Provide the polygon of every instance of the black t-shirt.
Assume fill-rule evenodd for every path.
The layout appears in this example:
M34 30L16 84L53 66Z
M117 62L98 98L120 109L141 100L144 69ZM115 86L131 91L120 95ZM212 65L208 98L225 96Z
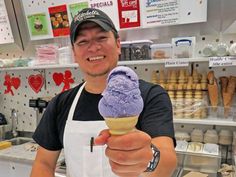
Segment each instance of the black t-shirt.
M145 81L140 80L139 85L144 103L144 107L142 112L139 117L138 124L137 122L136 128L149 134L152 138L160 136L167 136L173 138L174 143L175 145L174 131L173 124L172 107L171 102L168 95L164 89L158 85L155 85ZM59 150L63 148L63 138L64 130L69 111L73 101L78 91L82 84L81 84L76 87L62 93L58 95L52 99L47 107L41 120L32 138L41 146L49 150ZM90 93L83 89L74 113L73 120L86 121L97 121L99 120L104 121L103 117L99 114L98 107L98 103L102 96L101 94L94 94Z

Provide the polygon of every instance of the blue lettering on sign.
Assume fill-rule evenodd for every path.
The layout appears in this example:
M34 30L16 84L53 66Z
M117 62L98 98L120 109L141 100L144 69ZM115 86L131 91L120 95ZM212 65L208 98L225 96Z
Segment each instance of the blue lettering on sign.
M151 6L152 4L152 3L160 1L158 0L147 0L147 6Z

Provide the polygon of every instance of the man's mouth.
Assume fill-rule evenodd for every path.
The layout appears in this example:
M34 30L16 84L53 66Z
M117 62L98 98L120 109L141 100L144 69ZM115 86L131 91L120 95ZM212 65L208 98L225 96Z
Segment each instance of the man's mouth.
M105 56L97 56L93 57L90 57L86 60L91 61L96 61L101 60L105 58Z

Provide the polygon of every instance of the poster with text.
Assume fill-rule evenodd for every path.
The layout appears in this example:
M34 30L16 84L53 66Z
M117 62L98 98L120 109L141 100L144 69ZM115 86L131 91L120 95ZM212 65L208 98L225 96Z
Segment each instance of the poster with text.
M89 7L98 9L106 13L112 20L117 30L121 29L119 28L119 24L118 7L117 0L99 0L101 1L94 0L90 0L89 3Z
M36 14L28 15L27 17L30 31L32 36L43 35L47 35L48 33L48 25L46 17L46 14L44 13L38 13L40 14Z
M54 37L63 36L69 35L70 31L69 27L69 23L67 9L66 5L59 5L61 6L48 7L49 11L50 19Z
M141 2L142 22L142 27L162 26L193 23L202 22L203 22L207 20L207 0L144 0Z
M120 29L125 28L140 27L140 11L139 0L118 0L118 5L119 19Z
M85 2L81 2L73 4L70 4L69 6L69 10L71 19L73 19L73 18L77 13L78 15L78 12L85 8L88 8L88 2L87 1Z

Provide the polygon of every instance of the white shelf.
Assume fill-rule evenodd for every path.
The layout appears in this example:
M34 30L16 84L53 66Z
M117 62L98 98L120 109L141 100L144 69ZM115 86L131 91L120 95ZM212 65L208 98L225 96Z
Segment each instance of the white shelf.
M61 65L63 64L49 65L40 65L36 66L22 67L14 67L4 68L0 68L0 71L4 71L19 70L28 70L41 69L45 69L62 68L67 68L78 67L78 64L76 63L72 63L74 64L67 64ZM118 65L142 65L159 64L165 64L166 61L170 61L173 59L152 59L148 60L144 60L126 61L120 61L119 60ZM192 62L208 62L208 58L183 58L180 60L185 60L191 63Z
M76 63L72 63L74 64L67 64L61 65L63 64L49 65L39 65L35 66L23 67L14 67L4 68L0 68L0 71L4 71L17 70L27 70L42 69L47 69L62 68L67 68L78 67L78 64Z
M120 61L119 60L118 65L143 65L148 64L146 65L151 64L165 64L166 61L170 61L173 59L152 59L148 60L142 60L126 61ZM200 58L181 58L181 60L185 60L191 63L192 62L209 62L209 59L207 58L203 58L204 57ZM175 59L173 60L177 60L179 59Z
M230 127L235 126L236 128L236 121L230 120L215 119L211 118L203 119L184 119L174 118L174 123L179 124L192 124L207 125L213 125L228 126L232 126Z

